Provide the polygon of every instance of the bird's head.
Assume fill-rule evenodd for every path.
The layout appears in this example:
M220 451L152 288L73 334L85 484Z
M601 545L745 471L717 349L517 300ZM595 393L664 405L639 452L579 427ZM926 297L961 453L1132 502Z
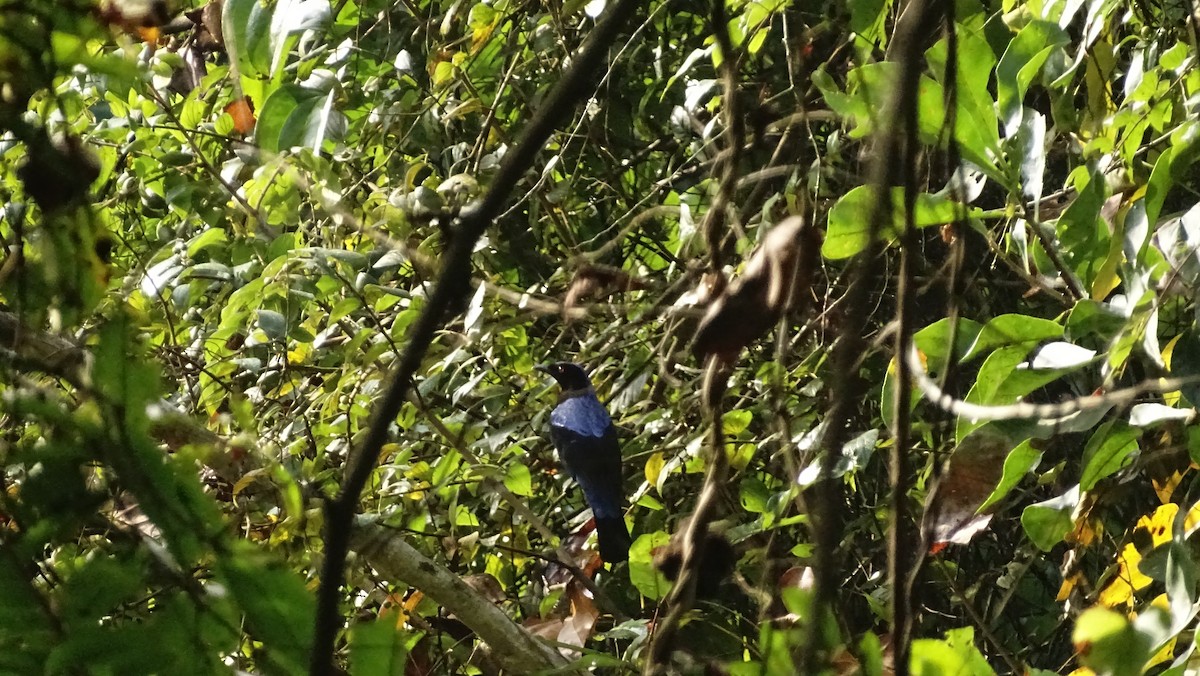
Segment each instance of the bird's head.
M556 362L536 366L535 368L553 377L564 391L570 391L585 390L591 387L589 379L585 371L580 365L569 362Z

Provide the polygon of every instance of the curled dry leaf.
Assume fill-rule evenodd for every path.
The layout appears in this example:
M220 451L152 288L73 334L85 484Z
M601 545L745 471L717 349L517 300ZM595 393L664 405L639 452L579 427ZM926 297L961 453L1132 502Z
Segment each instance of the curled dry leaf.
M935 489L931 492L922 527L930 544L930 554L937 554L949 544L966 544L987 527L992 517L988 509L983 514L977 513L999 483L1003 473L1004 462L1011 447L1011 441L1002 435L990 433L984 428L965 438L948 460L944 471Z
M222 28L222 0L212 0L202 7L191 10L184 14L196 25L193 33L193 41L197 48L204 52L225 52Z
M778 581L779 588L793 587L808 591L814 590L816 580L814 570L808 566L792 566L781 574Z
M590 264L585 264L577 269L566 294L564 302L564 310L569 310L580 305L586 299L598 299L620 292L632 290L643 290L649 287L645 281L615 267Z
M711 598L718 593L723 582L730 578L738 558L733 546L724 534L708 530L701 543L701 557L697 573L696 594L697 598ZM679 576L683 560L683 538L689 526L691 516L682 521L666 546L655 548L652 552L654 566L670 581L674 583Z
M595 631L595 626L600 613L586 588L577 580L573 580L567 584L563 597L564 603L558 603L546 617L529 619L523 624L532 634L560 644L559 650L565 657L574 658L579 656L579 651L575 648L582 648Z
M767 234L759 248L752 254L742 275L733 281L714 301L698 327L693 347L694 354L702 360L711 355L716 356L726 363L732 363L740 351L765 334L788 309L804 309L811 295L807 291L819 257L820 235L804 218L793 216L778 224Z
M224 111L230 115L234 123L234 132L245 135L253 131L256 121L253 104L247 95L233 101L225 107Z

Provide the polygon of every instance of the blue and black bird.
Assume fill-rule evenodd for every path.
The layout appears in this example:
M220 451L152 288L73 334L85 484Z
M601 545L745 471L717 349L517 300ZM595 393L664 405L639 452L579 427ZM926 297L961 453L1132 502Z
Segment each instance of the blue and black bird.
M606 561L612 563L627 560L631 539L623 518L625 498L622 484L621 455L615 428L607 411L598 399L585 371L576 363L559 362L535 367L554 378L562 388L557 403L551 414L550 437L568 473L581 487L587 502L594 512L600 555Z

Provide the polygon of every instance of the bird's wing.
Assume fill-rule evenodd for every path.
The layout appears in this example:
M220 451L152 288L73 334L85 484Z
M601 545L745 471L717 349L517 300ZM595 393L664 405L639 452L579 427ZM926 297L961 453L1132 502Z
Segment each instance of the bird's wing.
M621 515L624 499L621 470L621 456L615 428L601 404L593 398L580 398L565 401L556 408L551 417L551 438L568 472L582 488L589 504L598 517Z

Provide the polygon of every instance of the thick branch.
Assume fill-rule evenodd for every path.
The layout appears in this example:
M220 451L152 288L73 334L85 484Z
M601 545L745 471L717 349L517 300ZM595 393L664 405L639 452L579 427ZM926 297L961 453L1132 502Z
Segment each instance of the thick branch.
M900 150L905 213L905 225L901 238L902 246L898 274L896 352L902 355L911 350L914 327L913 269L915 256L920 255L914 220L914 207L918 190L917 179L918 109L917 92L922 44L917 37L935 26L933 19L940 13L927 3L916 1L909 5L901 18L897 38L897 58L904 74L896 97L898 118L890 132L889 146ZM897 675L904 676L908 673L914 604L909 583L915 565L914 544L919 541L908 506L912 472L910 466L912 373L906 360L900 359L896 377L893 419L894 438L889 461L890 517L888 533L888 584L892 593L891 628ZM887 182L880 186L885 191L893 183Z
M833 400L826 418L827 431L822 441L824 452L820 479L814 487L813 513L816 535L816 589L813 621L819 627L831 611L836 589L836 553L840 540L840 490L832 477L835 464L849 431L847 426L861 389L856 367L862 357L861 338L866 321L864 307L869 281L878 274L878 260L881 253L878 236L891 210L891 187L913 180L911 163L893 161L904 156L911 142L905 132L906 120L887 118L875 157L871 180L879 196L869 223L869 245L856 261L854 275L846 297L852 313L846 320L833 356ZM908 4L899 20L888 56L900 65L900 76L886 111L915 111L919 79L923 31L929 30L934 4L923 0L914 0ZM820 632L815 631L802 652L800 669L807 673L815 673L827 666L830 646L821 644ZM898 674L907 674L907 645L901 627L896 662ZM901 609L894 619L903 624L908 621L904 608L909 600L898 597L892 607ZM902 596L905 587L891 589Z
M501 666L512 673L542 672L562 668L567 662L554 648L538 639L512 620L498 607L466 584L459 576L439 565L405 542L398 532L381 524L373 517L361 517L355 520L354 531L350 539L350 547L390 581L401 581L418 589L453 614L491 648L491 657Z

